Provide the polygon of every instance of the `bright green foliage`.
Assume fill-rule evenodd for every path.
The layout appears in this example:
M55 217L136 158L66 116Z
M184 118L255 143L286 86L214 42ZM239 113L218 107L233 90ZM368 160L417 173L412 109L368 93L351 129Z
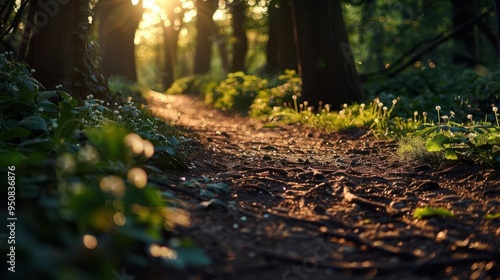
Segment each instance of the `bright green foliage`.
M489 220L491 220L500 219L500 213L496 213L494 214L487 214L485 218Z
M154 170L150 163L163 169L186 166L175 150L188 140L162 134L164 124L145 111L137 109L131 99L124 104L109 105L90 96L80 108L67 93L59 89L52 91L39 91L42 87L30 74L25 65L14 61L10 54L0 56L0 171L6 175L8 166L15 166L16 206L17 228L16 259L23 269L15 271L19 279L31 279L34 274L40 279L112 279L112 270L119 271L126 265L141 267L154 263L148 249L159 242L165 243L163 235L177 224L188 224L187 213L172 210L157 186L146 182L149 175L145 170ZM165 245L177 252L177 260L164 258L166 264L180 267L192 264L205 265L209 260L188 242L172 242ZM164 166L155 164L164 162Z
M426 207L422 208L419 208L415 209L413 217L418 219L427 218L435 216L444 217L454 217L454 216L448 209L441 207L436 208L430 207Z
M462 159L475 161L492 165L496 165L500 164L500 127L489 124L489 123L465 125L459 124L450 121L442 125L427 125L415 133L415 135L427 138L425 146L428 152L444 152L445 159L452 160Z
M267 80L258 77L254 75L247 75L242 72L237 72L235 73L229 73L226 79L222 81L210 92L206 92L205 101L224 111L238 111L244 113L246 113L260 91L266 89L267 85Z

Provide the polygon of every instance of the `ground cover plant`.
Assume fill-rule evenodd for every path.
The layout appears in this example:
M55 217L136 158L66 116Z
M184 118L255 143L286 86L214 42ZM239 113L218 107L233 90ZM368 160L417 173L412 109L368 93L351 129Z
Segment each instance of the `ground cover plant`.
M119 97L114 104L95 99L90 95L81 105L59 86L53 90L44 90L42 85L33 78L27 65L15 61L11 53L0 54L0 89L1 93L0 126L0 159L2 172L15 174L10 184L9 195L15 193L15 205L9 208L9 216L18 218L16 229L18 241L14 254L17 264L15 276L19 279L25 279L36 273L40 279L106 279L112 277L113 272L120 274L125 266L130 270L152 266L154 258L162 259L166 266L183 267L194 264L206 264L209 260L187 240L165 238L176 225L187 225L189 221L188 212L176 207L175 198L148 181L158 168L167 169L183 168L187 165L177 151L177 147L189 140L170 133L168 125L134 102L132 97L126 98L122 104ZM8 194L6 187L1 191Z
M396 139L400 141L402 157L415 158L435 163L458 159L497 166L500 162L499 151L500 141L498 137L500 129L498 121L499 85L495 78L497 73L484 74L457 67L445 67L441 70L417 68L403 73L400 78L388 81L366 83L370 96L379 94L366 104L344 104L342 110L334 110L327 104L318 104L314 106L306 101L299 102L301 95L301 81L294 70L288 70L281 75L267 79L241 72L227 74L227 78L218 82L210 79L193 76L178 80L166 93L198 93L203 95L206 103L225 111L236 111L268 122L269 127L276 123L298 123L332 131L345 130L351 128L369 128L376 137ZM446 111L436 104L448 100ZM417 87L423 92L415 92ZM453 95L448 94L450 90L454 91ZM418 93L417 98L410 97ZM436 153L443 155L432 155Z

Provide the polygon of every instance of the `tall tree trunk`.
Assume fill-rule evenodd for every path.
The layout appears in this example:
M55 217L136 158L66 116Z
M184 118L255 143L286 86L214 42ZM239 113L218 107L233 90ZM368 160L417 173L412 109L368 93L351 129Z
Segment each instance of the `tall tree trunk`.
M475 66L477 62L476 57L476 47L474 30L474 26L470 25L459 33L454 37L456 48L451 61L455 64L464 64L471 67ZM475 17L474 3L473 0L451 0L452 6L452 21L454 29L455 29L464 23Z
M306 100L313 105L323 102L323 104L331 104L333 108L341 108L342 104L362 101L364 97L360 82L357 74L344 23L340 2L327 0L316 0L314 5L304 0L293 0L293 7L296 21L297 35L298 40L299 68L303 84L301 100Z
M99 33L100 55L102 59L101 67L103 74L107 77L114 75L122 76L131 81L137 81L135 58L135 46L134 42L135 34L144 11L141 0L135 7L130 0L100 0L98 3Z
M278 2L272 1L269 7L269 15L268 19L269 37L267 47L267 69L271 72L281 72L286 69L297 69L297 53L295 44L292 20L292 11L290 1L282 1Z
M248 41L244 24L245 21L246 3L244 0L239 1L234 3L232 9L233 20L232 23L234 40L233 47L233 55L231 71L233 72L240 71L245 71L245 59L248 48Z
M194 74L204 74L210 72L210 67L212 52L212 42L216 34L214 22L212 17L218 6L218 0L197 0L196 3L197 10L196 27L197 31L196 44L195 57Z
M29 41L27 55L25 61L36 71L33 76L47 88L53 88L59 84L69 84L73 77L75 68L81 55L78 52L80 42L74 33L77 31L78 23L76 15L80 4L86 1L70 1L66 4L60 4L56 2L52 2L32 0L30 4L30 13L34 17L28 20L32 32Z
M60 84L77 99L85 99L87 94L92 94L97 98L103 98L108 95L109 90L98 68L94 62L96 58L94 51L94 45L90 38L90 24L88 20L90 13L89 0L59 1L51 1L31 0L26 27L30 31L23 34L19 55L26 62L36 71L33 76L47 88L53 88Z
M500 0L493 0L493 2L495 13L495 17L496 35L496 40L497 48L496 46L497 53L497 57L500 57Z
M175 26L175 19L178 18L182 23L182 18L184 14L184 10L179 14L174 13L174 7L179 7L181 4L179 0L175 1L175 5L170 5L171 8L167 10L167 17L169 21L169 24L162 24L163 31L165 56L164 54L164 73L162 76L162 82L163 86L167 89L171 86L175 79L174 73L177 62L178 40L180 28L182 26Z

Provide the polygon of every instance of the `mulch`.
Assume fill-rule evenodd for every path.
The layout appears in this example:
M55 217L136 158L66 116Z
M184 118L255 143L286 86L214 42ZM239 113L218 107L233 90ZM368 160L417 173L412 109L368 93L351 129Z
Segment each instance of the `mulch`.
M500 220L485 220L486 213L500 213L500 171L491 168L471 164L459 163L439 168L415 161L406 161L397 156L397 142L378 140L367 131L359 129L343 132L329 133L298 125L265 126L261 122L238 115L224 113L210 108L195 97L187 95L166 96L152 92L150 102L159 116L182 127L197 142L186 152L190 162L189 170L172 172L172 182L180 182L205 176L215 182L229 185L230 193L221 192L216 197L220 203L213 207L198 192L169 184L168 189L190 205L191 227L177 227L174 234L188 236L212 259L212 265L180 271L170 275L158 274L155 279L308 279L500 279ZM433 217L419 220L413 217L415 209L424 206L448 208L455 217Z

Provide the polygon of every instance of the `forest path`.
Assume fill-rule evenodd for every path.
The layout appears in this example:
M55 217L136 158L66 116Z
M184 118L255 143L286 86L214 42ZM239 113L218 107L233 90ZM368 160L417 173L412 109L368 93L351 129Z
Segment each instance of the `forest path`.
M206 195L179 191L179 196L199 207L191 209L192 227L179 229L181 234L191 236L207 253L214 263L210 267L186 272L178 279L423 279L439 279L456 277L460 279L500 279L500 220L485 220L486 213L500 213L500 178L498 171L474 165L458 165L442 170L435 170L427 165L403 161L396 156L397 143L389 141L379 141L362 130L339 133L327 133L296 125L267 127L258 121L212 109L193 96L185 95L168 96L152 92L149 100L156 114L183 127L199 141L189 171L177 173L179 182L205 176L212 179L212 183L226 183L231 193L219 193L220 207L206 207L208 199ZM416 208L426 206L449 208L456 217L432 217L428 219L416 219L412 217Z

